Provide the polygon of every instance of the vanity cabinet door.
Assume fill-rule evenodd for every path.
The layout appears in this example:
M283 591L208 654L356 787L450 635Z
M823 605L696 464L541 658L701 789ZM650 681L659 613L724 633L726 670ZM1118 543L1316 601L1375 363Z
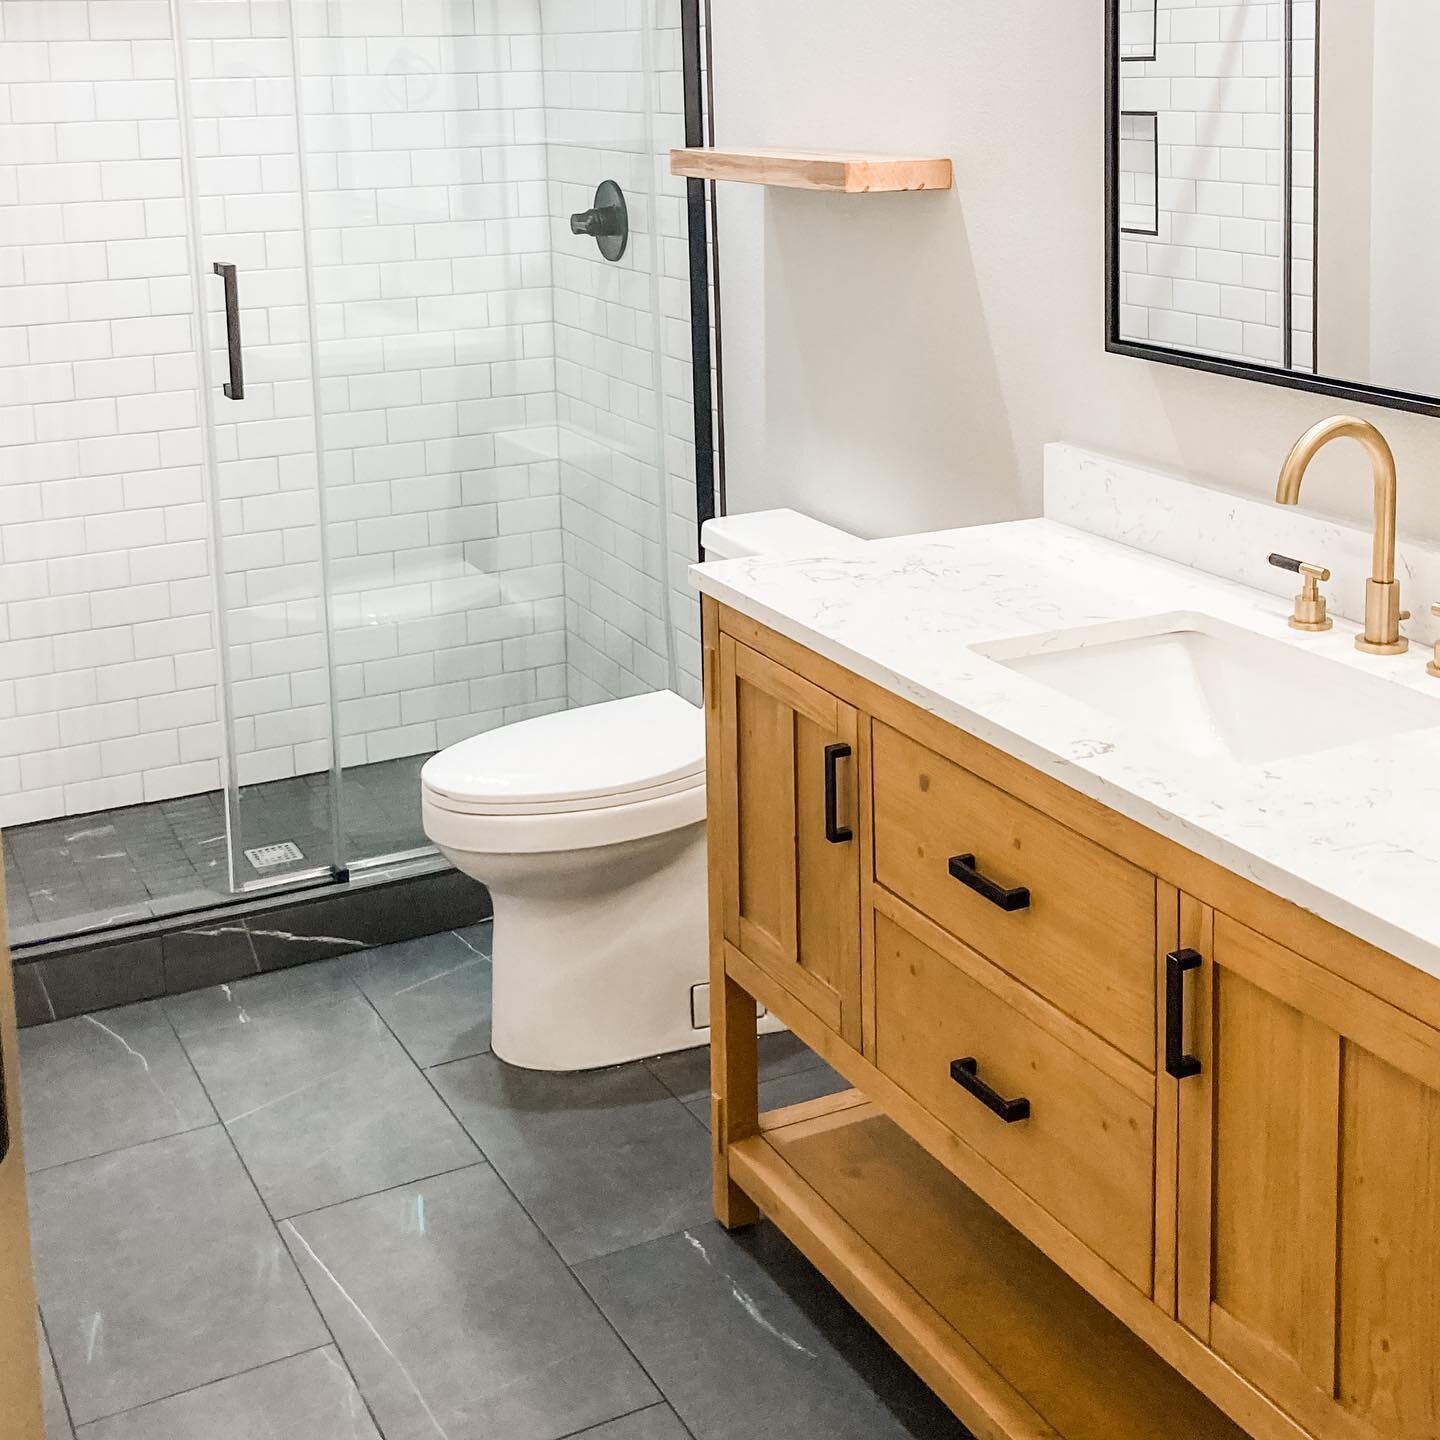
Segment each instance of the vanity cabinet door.
M712 810L712 844L722 845L723 936L831 1029L860 1047L860 830L858 770L859 728L857 712L823 689L727 635L720 636L719 697L722 743L717 817Z
M1342 1440L1413 1440L1440 1435L1440 1032L1226 916L1195 906L1191 938L1201 963L1176 975L1185 988L1186 1032L1178 1051L1200 1069L1178 1080L1179 1124L1177 1307L1179 1320L1312 1433Z

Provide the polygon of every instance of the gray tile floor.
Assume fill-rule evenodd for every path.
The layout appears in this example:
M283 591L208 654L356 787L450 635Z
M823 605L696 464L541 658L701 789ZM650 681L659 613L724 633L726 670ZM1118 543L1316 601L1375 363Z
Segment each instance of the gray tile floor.
M10 943L31 943L210 906L230 898L225 805L221 792L207 793L6 828L2 839ZM288 867L259 871L240 858L241 883L332 863L329 775L309 775L244 788L240 799L240 849L293 841L306 859ZM342 821L351 860L395 853L427 845L420 819L418 771L427 757L418 755L352 768L345 773Z
M729 1236L708 1218L707 1055L701 1050L578 1077L538 1075L507 1068L489 1052L489 930L485 925L24 1032L22 1082L51 1440L739 1440L964 1440L961 1427L771 1225ZM839 1078L789 1035L762 1040L765 1105L792 1103L839 1087Z

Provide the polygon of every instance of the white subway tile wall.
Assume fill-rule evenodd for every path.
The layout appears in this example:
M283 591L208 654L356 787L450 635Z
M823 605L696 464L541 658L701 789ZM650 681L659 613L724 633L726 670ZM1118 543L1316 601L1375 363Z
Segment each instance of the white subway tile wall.
M208 552L189 259L172 39L167 5L133 0L4 0L0 7L0 415L4 455L0 503L0 822L8 824L216 788L221 781L213 582Z
M301 48L324 437L324 478L342 763L348 765L428 752L487 728L566 705L563 577L555 405L555 357L539 0L477 5L420 0L311 0L303 7Z
M214 789L222 782L220 611L231 687L237 775L244 784L328 767L333 698L344 764L425 753L476 730L551 708L673 682L698 699L698 619L682 563L694 555L694 493L681 192L660 158L680 128L678 0L496 0L296 0L293 49L288 8L255 0L185 0L184 87L164 0L0 0L0 443L0 824ZM623 265L607 268L564 223L610 166L631 194L636 233ZM209 268L222 259L239 265L248 394L242 410L216 392L227 371L220 281ZM207 315L208 391L196 360L193 257ZM188 169L199 227L191 257L181 91L194 144ZM203 424L213 405L215 495L207 494ZM333 624L333 697L323 607L328 593Z
M1141 52L1139 34L1149 23L1144 4L1128 2L1122 17L1120 106L1124 112L1158 112L1158 234L1120 236L1121 336L1268 366L1284 363L1285 0L1154 0L1155 60L1124 59ZM1314 0L1292 0L1294 150L1292 252L1294 369L1313 368ZM1133 216L1135 196L1149 192L1149 177L1136 168L1144 147L1124 146L1120 200Z
M669 149L684 143L678 0L544 0L545 83L555 280L557 381L566 583L568 697L572 706L668 686L700 703L698 599L684 576L697 553L687 254L684 239L684 182L669 175ZM592 206L596 185L613 178L627 194L632 231L623 260L608 264L590 240L570 235L569 216Z

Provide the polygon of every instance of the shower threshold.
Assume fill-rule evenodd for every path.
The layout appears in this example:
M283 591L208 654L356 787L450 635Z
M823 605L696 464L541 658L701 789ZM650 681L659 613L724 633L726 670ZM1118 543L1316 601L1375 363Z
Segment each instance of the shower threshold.
M238 893L229 889L223 794L206 794L14 827L2 836L19 1023L30 1026L474 924L491 914L487 891L428 850L418 816L418 770L425 757L410 757L347 771L345 793L347 851L353 855L384 857L330 873L326 777L292 779L246 789L243 797L245 838L256 849L292 844L304 859L269 869L242 861L242 878L278 882ZM323 863L307 871L302 866L314 857Z
M232 901L224 792L212 792L37 822L5 830L3 840L9 941L19 947L212 908ZM245 787L241 803L244 850L236 857L240 891L293 874L328 871L331 861L330 776L320 773ZM392 855L427 847L419 816L419 771L426 757L415 755L348 769L344 778L344 834L348 856Z

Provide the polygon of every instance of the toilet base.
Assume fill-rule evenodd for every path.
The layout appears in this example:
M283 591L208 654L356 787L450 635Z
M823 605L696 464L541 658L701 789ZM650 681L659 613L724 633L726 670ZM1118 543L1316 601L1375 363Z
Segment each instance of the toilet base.
M595 1069L707 1043L710 1031L692 1025L692 988L709 979L705 827L703 822L661 835L593 849L518 856L447 853L449 859L489 887L494 911L492 1045L498 1058L520 1068L557 1072Z

